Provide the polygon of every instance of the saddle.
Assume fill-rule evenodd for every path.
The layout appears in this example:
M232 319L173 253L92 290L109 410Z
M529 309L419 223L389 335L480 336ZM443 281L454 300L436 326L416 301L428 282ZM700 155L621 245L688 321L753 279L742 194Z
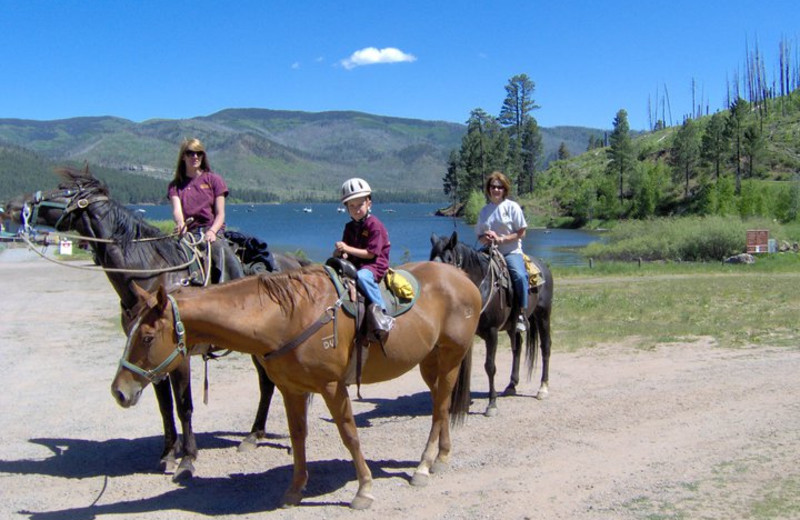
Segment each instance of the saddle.
M240 264L245 275L258 274L264 272L276 272L280 271L266 243L255 237L232 231L224 231L224 237ZM208 248L193 235L185 234L179 241L180 247L187 261L194 259L188 267L189 274L185 281L186 285L204 286L216 281L209 279L213 267L219 267L219 272L224 271L217 263L215 258L208 258Z
M226 230L224 235L235 254L242 264L245 275L256 274L263 272L277 272L280 270L275 261L274 257L270 251L267 243L253 236L234 231Z
M360 391L361 374L363 366L368 356L370 344L376 342L380 344L385 356L385 347L384 340L376 335L370 320L366 319L366 304L364 296L358 291L356 282L357 270L352 263L340 258L329 258L325 263L324 268L331 280L339 297L342 301L341 307L350 316L354 318L356 333L354 341L355 345L355 355L351 357L345 380L346 384L357 384L358 398L361 398ZM394 270L395 274L399 274L412 286L414 297L405 299L402 295L397 295L385 281L379 285L388 315L395 317L400 316L409 310L414 304L419 294L419 282L410 272L402 270Z
M489 257L489 274L482 283L480 288L482 296L488 297L494 287L484 287L488 280L494 280L495 287L504 292L505 296L504 302L510 306L513 302L513 286L504 256L495 247L489 248L485 252ZM523 253L524 262L529 281L529 294L537 293L545 281L541 271L528 255Z

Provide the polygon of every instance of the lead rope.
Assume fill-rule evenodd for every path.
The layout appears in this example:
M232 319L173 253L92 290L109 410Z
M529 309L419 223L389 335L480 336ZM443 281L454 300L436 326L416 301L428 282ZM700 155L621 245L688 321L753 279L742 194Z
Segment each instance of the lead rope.
M208 367L208 358L204 355L204 382L203 401L204 405L208 405L209 390Z
M136 269L108 268L100 266L74 265L74 262L65 262L49 257L43 252L38 250L37 246L30 239L26 233L19 237L28 247L32 251L44 259L52 263L65 267L82 270L118 273L143 274L158 274L182 270L193 264L198 258L197 248L193 247L193 252L190 260L180 265L167 267L159 269ZM46 249L46 244L42 249Z

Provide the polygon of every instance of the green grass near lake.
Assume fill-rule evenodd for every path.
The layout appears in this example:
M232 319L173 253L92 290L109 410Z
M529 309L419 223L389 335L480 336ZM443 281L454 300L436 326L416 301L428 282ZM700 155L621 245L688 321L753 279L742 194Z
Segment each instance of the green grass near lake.
M715 344L728 347L765 344L776 346L800 347L800 294L800 256L792 253L760 257L754 265L667 263L644 264L630 263L599 264L592 268L568 268L555 270L555 295L552 316L553 350L573 351L605 344L621 343L632 344L645 349L672 342L712 338Z

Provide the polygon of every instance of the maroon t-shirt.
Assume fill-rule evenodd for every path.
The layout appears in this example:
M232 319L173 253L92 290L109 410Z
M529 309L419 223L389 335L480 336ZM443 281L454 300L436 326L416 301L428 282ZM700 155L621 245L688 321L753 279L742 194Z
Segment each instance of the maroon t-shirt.
M376 281L380 281L384 276L389 266L390 243L387 230L379 219L370 214L361 221L357 222L352 220L345 225L342 241L353 247L365 249L376 256L369 260L352 256L348 257L357 269L366 268L374 274Z
M214 210L214 202L217 196L227 196L229 192L227 185L221 176L213 172L206 172L196 177L188 178L184 183L177 184L173 180L168 187L168 199L176 195L180 199L185 220L193 218L192 222L186 225L191 230L210 227L213 223L215 215Z

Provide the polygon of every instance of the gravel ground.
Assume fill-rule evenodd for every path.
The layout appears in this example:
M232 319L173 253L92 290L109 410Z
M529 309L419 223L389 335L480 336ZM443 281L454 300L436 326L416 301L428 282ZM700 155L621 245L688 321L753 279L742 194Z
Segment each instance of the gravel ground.
M235 354L209 364L210 403L202 404L203 362L195 362L193 380L195 403L194 425L200 448L195 479L178 485L156 470L161 446L161 425L153 393L148 389L137 407L126 411L116 405L108 389L125 342L118 325L118 299L102 274L53 265L22 250L0 251L0 344L4 361L0 406L0 518L63 519L244 519L269 517L290 519L395 518L489 519L800 518L800 454L796 447L800 425L800 349L764 346L732 349L704 339L641 351L632 340L571 354L554 345L549 399L534 400L538 384L524 381L517 397L500 399L498 417L484 418L488 385L483 369L483 344L476 341L472 379L473 405L466 425L454 430L451 470L434 476L429 487L415 488L408 484L430 428L430 399L417 370L389 383L362 387L363 401L353 401L363 449L375 479L375 502L368 512L353 512L346 506L356 492L355 472L321 398L310 406L308 452L311 479L302 506L280 510L279 501L292 473L288 436L281 398L277 394L267 426L271 434L254 452L241 453L235 448L251 423L257 401L256 377L248 357ZM498 355L498 386L506 386L511 355L505 350Z

